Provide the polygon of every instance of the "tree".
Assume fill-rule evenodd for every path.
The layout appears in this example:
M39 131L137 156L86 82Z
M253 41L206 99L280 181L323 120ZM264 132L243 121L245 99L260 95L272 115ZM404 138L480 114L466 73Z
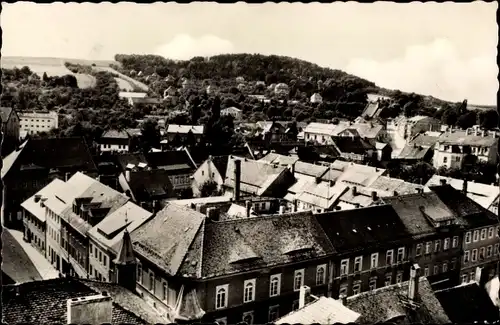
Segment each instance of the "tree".
M151 148L158 148L160 141L161 136L159 131L157 122L153 120L149 119L142 124L141 129L141 136L142 148L145 152L149 152Z
M185 145L190 148L195 146L196 142L195 136L191 130L188 131L186 139L185 144Z
M221 101L219 96L216 96L213 101L212 104L211 109L212 117L215 121L216 120L220 117L221 105Z
M193 101L193 105L191 107L191 124L196 126L201 115L201 108L199 104L199 100L195 101ZM197 96L196 98L198 98Z
M493 129L497 127L498 125L498 113L494 110L486 110L484 111L480 111L478 115L478 123L482 128L489 129Z
M200 196L203 197L219 196L221 194L218 188L218 184L214 181L210 180L208 180L201 185L200 190Z
M458 118L457 113L454 109L449 109L445 111L444 111L441 119L442 123L448 125L455 125L457 121Z
M476 125L477 115L475 111L468 111L463 114L464 115L459 116L456 123L459 128L466 129Z

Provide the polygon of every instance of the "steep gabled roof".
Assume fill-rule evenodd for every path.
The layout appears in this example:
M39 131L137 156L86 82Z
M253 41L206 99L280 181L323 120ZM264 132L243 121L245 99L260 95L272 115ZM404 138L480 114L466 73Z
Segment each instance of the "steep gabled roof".
M1 108L0 106L0 122L5 123L9 120L11 113L14 111L12 107L6 107L2 106Z

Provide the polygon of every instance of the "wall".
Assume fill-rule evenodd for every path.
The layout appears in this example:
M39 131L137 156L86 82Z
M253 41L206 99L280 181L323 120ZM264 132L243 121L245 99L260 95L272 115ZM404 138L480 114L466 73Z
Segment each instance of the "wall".
M205 182L210 181L215 181L218 185L218 189L220 189L224 181L221 176L219 172L215 166L210 160L206 160L196 171L193 175L192 187L194 196L199 196L201 187Z
M46 254L46 247L45 222L43 222L38 218L27 211L23 209L23 219L25 227L25 236L34 248L36 248L45 258Z
M26 131L30 134L35 134L41 132L48 132L53 129L58 129L58 115L54 111L49 113L19 113L20 121L20 128L24 131Z
M469 230L464 233L463 246L464 255L461 259L460 279L461 283L465 274L468 280L472 280L470 274L476 271L476 266L486 267L493 266L496 270L496 265L499 259L497 252L498 250L498 226L496 224L486 227L481 227ZM477 250L477 256L476 261L472 261L472 254L474 250ZM485 230L486 234L486 238L481 240L481 230ZM481 252L481 248L484 248L484 256L481 260L480 254ZM469 251L469 257L468 262L465 262L465 256ZM477 241L474 241L474 232L478 233ZM488 257L488 246L491 250L491 253ZM466 234L470 234L470 242L467 240L469 236Z
M90 277L98 279L99 281L110 282L114 279L114 271L112 275L110 271L112 269L111 265L114 257L114 254L107 249L102 246L96 241L90 238L89 239L89 267L88 269Z
M119 152L128 152L129 148L128 144L128 140L127 139L127 144L121 144L101 143L100 146L100 150L103 152L110 152L114 151Z

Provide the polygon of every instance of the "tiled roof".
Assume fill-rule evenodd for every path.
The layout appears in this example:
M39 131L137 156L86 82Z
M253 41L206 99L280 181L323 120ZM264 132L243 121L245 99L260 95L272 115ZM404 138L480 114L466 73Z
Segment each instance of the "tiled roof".
M234 188L234 169L235 167L234 160L239 159L241 162L241 181L240 188L242 192L250 193L260 195L264 194L265 192L272 184L287 168L252 160L238 158L239 157L230 156L228 162L226 174L226 178L224 184L230 188Z
M286 166L295 164L297 162L299 158L297 157L281 155L281 154L271 152L259 160L259 162L274 163L278 164L281 166Z
M499 188L495 185L491 185L469 181L467 184L467 196L479 204L483 207L487 209L493 204L500 194ZM463 180L454 178L441 176L437 175L433 175L426 185L427 187L432 186L437 186L441 184L441 180L446 180L446 183L458 190L463 190Z
M361 316L360 314L351 310L343 305L341 301L336 300L332 298L320 297L320 298L306 305L302 308L292 312L274 322L274 324L332 324L341 323L339 324L355 323L357 319Z
M442 202L436 193L430 192L427 193L400 195L394 197L382 198L382 201L392 206L399 216L411 235L415 236L426 235L437 231L427 218L427 215L430 219L439 220L454 219L454 213L448 208L446 204Z
M481 322L479 323L500 321L500 317L499 312L488 295L486 290L480 287L476 282L473 282L468 284L462 285L452 288L436 292L435 294L440 303L449 317L451 322L456 323L468 323Z
M322 134L326 135L333 136L338 134L338 125L333 124L329 124L313 122L307 126L304 130L305 133Z
M8 120L13 110L12 107L0 107L0 120L2 123L6 123Z
M189 258L183 263L183 273L194 274L194 270L191 263L197 262L196 266L200 264L202 277L211 277L231 274L239 272L290 263L299 260L324 256L334 251L325 234L311 213L298 213L240 219L218 222L206 221L203 228L197 235L199 244L193 244L191 257L198 256L198 260ZM198 261L201 256L202 261Z
M128 132L124 130L109 130L105 132L104 133L101 138L107 138L118 139L116 138L124 139L128 139L130 136Z
M131 233L132 241L137 254L138 253L157 265L170 275L177 275L183 261L205 217L206 216L187 207L168 202L165 207L153 218Z
M93 172L98 170L93 160L88 146L83 138L47 138L45 139L31 139L27 141L15 160L10 166L6 166L10 172L18 171L24 165L34 166L48 169L67 168L73 169L77 168L81 171ZM2 176L6 176L5 175L2 167ZM14 156L16 156L14 151Z
M171 170L178 169L193 169L196 167L185 150L175 151L177 150L170 150L172 151L152 152L146 154L146 158L147 162L150 167L156 167L162 169L167 169Z
M395 317L400 316L404 316L404 323L441 324L449 323L450 321L441 305L434 294L430 285L426 278L421 277L419 284L420 307L414 310L409 307L405 307L404 301L407 296L409 282L407 281L398 286L398 284L384 287L347 298L347 307L352 310L358 312L362 315L357 321L358 324L371 324L389 321Z
M6 174L10 171L11 167L13 167L18 158L21 154L24 149L27 142L26 140L24 143L19 146L19 149L15 150L5 157L2 162L1 176L2 180Z
M342 196L349 188L346 184L340 183L331 184L328 182L323 181L319 183L313 182L306 186L301 192L296 195L297 200L324 209L330 209L340 196Z
M190 130L193 134L197 134L202 135L204 131L204 126L202 125L181 125L169 124L167 128L167 133L178 133L187 134Z
M386 171L385 169L377 168L375 167L337 160L331 164L330 168L322 177L323 180L332 180L336 182L340 182L341 181L351 183L352 185L356 185L367 186L376 180L379 176L383 175Z
M492 212L481 206L465 195L460 191L454 188L450 185L445 185L443 186L431 186L430 188L451 211L458 217L462 224L466 225L469 229L496 224L498 223L497 216Z
M457 130L452 132L445 132L440 136L438 141L440 144L457 145L483 146L490 147L498 143L498 138L494 137L490 135L485 136L470 134L466 135L466 131L459 131Z
M328 167L326 166L318 165L305 162L301 161L297 161L294 165L294 169L295 173L301 174L314 177L320 177L324 174L325 174L328 169Z
M408 238L409 234L396 212L390 205L379 205L377 206L317 214L315 216L329 238L336 251L344 253L377 247L386 245L390 243Z
M224 179L226 175L228 160L228 156L214 156L216 157L212 157L212 162L217 169L222 178Z
M140 226L152 216L151 212L147 211L131 202L127 202L109 215L95 226L90 229L88 233L92 238L93 240L117 253L125 228L129 232L131 232Z
M368 103L365 109L362 114L362 116L371 117L369 118L376 116L379 110L379 106L378 103Z
M132 165L136 166L140 163L147 163L146 157L143 154L139 153L125 153L117 156L117 160L123 172L127 167L127 165Z
M156 199L162 199L173 195L173 186L168 175L172 174L169 170L157 169L151 170L134 170L130 172L130 179L128 182L128 186L131 192L137 202L150 201Z
M2 242L2 259L1 270L14 281L17 283L23 283L42 279L42 278L37 269L23 248L12 235L8 229L4 228L3 227L1 236ZM2 303L5 304L5 299Z
M112 323L148 324L168 322L161 317L138 296L116 285L100 283L87 280L80 280L69 278L59 278L50 280L31 282L16 286L4 286L2 292L2 307L3 321L10 324L23 323L42 324L67 323L67 300L74 298L98 294L105 290L113 299Z
M410 143L411 144L406 144L398 156L397 159L411 159L420 160L425 158L425 157L431 149L430 147L426 147L417 145L416 144Z
M368 150L375 150L375 147L366 141L359 137L354 137L345 136L341 137L334 137L333 140L338 149L343 153L352 153L362 155L368 154Z
M34 195L26 200L21 205L24 209L41 221L45 222L46 218L45 214L46 210L44 204L42 205L41 201L36 202L35 196L39 195L43 198L47 198L52 195L62 190L64 191L66 183L61 180L56 178L50 183L39 191Z
M418 189L422 189L425 191L431 191L427 187L417 184L406 182L400 179L383 176L379 176L374 182L369 185L370 188L392 193L389 195L393 197L393 193L396 192L400 195L410 194L417 193Z

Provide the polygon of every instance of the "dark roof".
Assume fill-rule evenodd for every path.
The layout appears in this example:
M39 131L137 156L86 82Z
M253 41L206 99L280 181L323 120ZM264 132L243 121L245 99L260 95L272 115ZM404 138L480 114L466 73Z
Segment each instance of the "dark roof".
M382 201L392 206L412 236L428 235L436 232L436 229L427 218L428 217L435 220L454 219L454 213L443 203L435 193L430 192L428 193L424 193L401 195L393 197L381 198Z
M416 146L430 147L434 146L437 141L438 141L439 137L423 134L419 134L409 141L412 144L418 145Z
M195 167L189 156L186 151L182 150L178 151L173 150L171 151L155 152L151 152L145 155L146 159L149 166L154 168L155 167L163 169L167 169L171 171L179 169L194 169Z
M10 169L9 174L15 170L17 171L24 168L62 169L66 168L71 169L78 169L79 171L96 172L97 168L94 162L88 146L84 138L47 138L45 139L31 139L26 142L23 149Z
M335 252L324 232L313 216L311 212L301 212L288 214L238 219L217 222L206 220L203 229L199 231L188 256L180 269L183 274L207 278L286 264L325 256ZM193 261L198 261L195 268L191 265Z
M368 142L359 137L354 137L347 136L343 137L332 137L334 142L339 150L344 153L352 153L362 155L367 154L367 150L375 150L375 147Z
M7 122L13 110L12 107L0 107L0 121L4 123Z
M361 250L381 246L408 238L410 236L404 225L401 221L398 215L390 205L380 205L371 207L316 214L315 216L329 238L334 248L341 253Z
M469 323L489 321L488 322L500 321L500 316L498 308L494 306L494 305L485 288L481 288L477 283L473 282L468 284L436 292L435 294L448 316L453 323Z
M355 322L359 324L372 324L384 322L390 322L397 317L402 317L405 324L421 323L422 324L446 324L450 322L443 308L434 294L430 284L424 276L419 279L419 307L414 310L410 306L406 307L405 304L408 291L409 281L377 289L359 294L348 298L346 305L348 308L361 314L361 317Z
M212 157L212 162L217 169L223 180L225 178L226 174L227 167L228 163L228 156L214 156L216 157Z
M133 248L129 232L125 229L118 251L118 253L115 260L114 261L115 264L126 264L135 263L136 259L133 250Z
M14 281L18 283L22 283L37 280L41 280L42 278L31 260L22 247L12 235L8 229L3 228L1 237L2 239L2 262L1 269L6 274Z
M426 147L410 143L411 144L406 144L403 149L398 156L397 159L412 159L419 160L424 159L427 154L431 149L430 147Z
M140 163L147 163L146 157L143 154L139 153L124 153L126 154L122 154L118 155L116 159L123 172L126 168L128 164L138 165Z
M152 170L135 170L130 172L130 180L128 183L130 189L134 197L137 202L144 202L156 199L163 199L171 196L173 192L173 186L169 178L171 171L160 169L154 169Z
M446 185L436 186L431 186L429 187L451 211L455 213L456 217L458 217L462 224L469 228L475 228L497 224L498 223L497 216L492 212L486 209L464 194L447 183Z
M100 291L92 288L83 281L70 278L58 278L49 280L29 282L20 285L2 286L2 306L3 322L10 324L23 323L41 324L66 323L67 319L67 299L99 294ZM126 309L117 303L117 300L111 292L110 295L113 299L112 323L148 324L148 322L131 311ZM129 295L134 295L130 291Z

